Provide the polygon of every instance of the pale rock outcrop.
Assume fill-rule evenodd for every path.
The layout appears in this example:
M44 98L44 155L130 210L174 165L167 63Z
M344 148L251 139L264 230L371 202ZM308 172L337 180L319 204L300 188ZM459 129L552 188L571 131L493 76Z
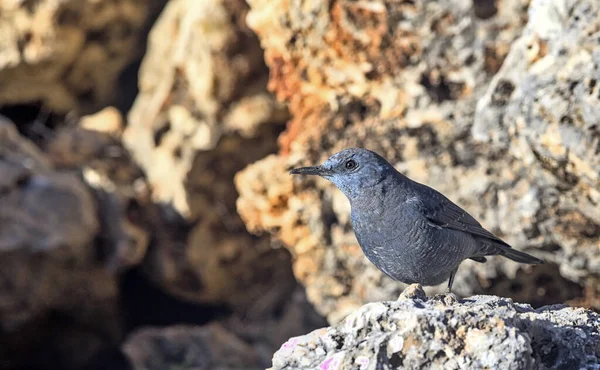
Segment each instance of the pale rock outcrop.
M534 309L528 305L516 303L509 299L493 296L475 296L458 301L454 295L427 298L420 285L411 285L397 300L367 304L334 326L320 329L306 335L289 339L274 355L272 370L292 369L297 370L319 369L324 370L359 369L363 370L386 369L522 369L600 369L600 315L589 310L558 305Z
M288 298L296 284L290 268L290 257L285 249L273 249L267 238L258 238L247 232L235 209L237 193L233 184L233 176L248 164L276 151L276 139L287 117L286 111L266 89L268 74L258 40L244 21L249 6L242 0L175 0L168 3L151 32L148 50L140 69L139 94L128 116L128 124L122 140L146 174L152 200L163 208L165 223L180 226L181 230L169 243L158 243L149 250L144 261L143 270L150 279L168 292L184 299L202 303L226 304L235 310L260 315Z

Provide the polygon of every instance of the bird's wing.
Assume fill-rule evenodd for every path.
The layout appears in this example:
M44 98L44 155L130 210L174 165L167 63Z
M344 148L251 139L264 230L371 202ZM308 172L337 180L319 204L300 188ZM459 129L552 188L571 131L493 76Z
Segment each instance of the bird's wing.
M492 243L510 247L507 243L503 241L482 227L480 223L464 210L441 194L435 190L422 185L424 191L419 191L418 204L421 212L426 218L430 222L437 227L447 228L461 231L472 235L479 238L483 238L492 242Z
M512 260L523 263L534 264L543 264L544 261L528 254L514 249L508 244L485 229L470 215L464 210L455 204L440 193L432 189L421 184L417 184L422 187L414 197L414 201L422 215L430 222L433 227L453 229L467 233L480 240L485 241L476 255L469 257L479 262L486 262L482 255L495 255L499 254Z

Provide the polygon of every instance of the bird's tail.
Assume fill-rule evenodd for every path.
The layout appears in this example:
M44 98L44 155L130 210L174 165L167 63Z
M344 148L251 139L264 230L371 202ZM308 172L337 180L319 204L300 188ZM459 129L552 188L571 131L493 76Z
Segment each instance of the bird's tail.
M528 254L512 248L510 247L501 245L501 246L496 245L499 251L499 254L512 260L520 263L533 264L544 264L544 261Z

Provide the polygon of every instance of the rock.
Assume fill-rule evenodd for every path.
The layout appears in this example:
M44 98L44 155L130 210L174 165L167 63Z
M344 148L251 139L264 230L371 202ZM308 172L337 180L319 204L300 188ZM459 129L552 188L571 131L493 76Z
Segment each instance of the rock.
M366 302L397 298L404 286L387 278L365 259L351 230L348 202L334 186L321 179L292 179L285 173L290 167L318 163L345 147L362 146L379 152L410 178L436 188L480 220L484 226L517 248L536 255L549 262L542 268L532 268L494 257L484 265L465 260L458 272L454 285L456 294L464 296L485 292L516 297L539 306L583 297L588 302L597 302L598 263L600 238L595 173L597 173L592 122L599 104L583 87L590 86L598 44L586 41L596 37L597 3L590 0L575 4L563 0L551 6L561 11L546 10L544 1L533 1L529 10L531 21L527 24L527 1L495 1L495 9L475 9L472 1L439 2L422 0L407 3L338 1L331 8L322 3L252 0L247 22L259 35L271 73L269 86L280 99L288 103L292 118L280 140L280 152L251 165L237 175L238 210L249 230L258 234L267 231L293 253L295 277L305 285L309 299L333 324ZM524 28L546 27L539 16L558 13L561 27L551 18L548 28L554 30L570 25L568 33L554 32L548 42L569 42L565 55L547 65L543 57L534 64L544 73L514 65L527 79L516 78L514 92L503 98L515 112L500 107L490 111L492 122L497 111L507 120L489 135L512 137L510 141L480 142L481 136L470 132L487 132L487 126L473 126L477 112L485 110L486 95L497 81L495 74L510 74L512 67L499 70L507 54L520 53L522 40L511 46ZM561 144L556 138L536 136L537 127L554 127L551 121L560 116L571 100L577 104L566 114L573 116L579 105L582 118L561 134L572 144L581 133L589 132L583 147L569 151L570 167L557 171L556 161L548 163L527 147L541 149L551 143ZM536 85L551 90L552 103L531 112L534 94L546 96ZM553 80L571 81L581 92L572 97L561 88L569 84ZM561 50L558 45L545 45L542 50ZM426 288L431 293L443 291L444 286ZM507 64L523 58L508 56ZM586 179L574 181L573 171ZM526 100L519 91L531 91Z
M145 171L152 186L155 201L171 204L176 211L188 219L196 216L191 208L185 186L197 153L214 149L222 135L239 132L245 137L256 137L258 128L263 124L282 123L286 118L284 111L266 91L266 82L268 71L262 61L263 54L255 35L246 27L244 19L248 7L243 0L212 0L199 3L194 0L177 0L169 2L150 34L149 48L140 70L139 94L128 117L129 124L124 135L124 141Z
M480 295L457 301L450 305L440 305L436 300L405 294L402 300L367 304L334 326L320 329L303 336L291 338L274 354L272 370L283 369L320 369L324 370L359 369L392 369L411 368L432 369L453 368L486 369L548 369L552 368L587 369L596 369L600 367L600 315L589 310L559 306L548 306L537 309L501 297Z
M354 122L374 116L384 119L393 119L406 114L412 128L438 123L443 130L448 119L459 122L462 116L470 113L471 107L461 101L472 102L495 70L492 66L500 65L511 42L519 33L525 19L523 11L528 2L518 1L507 1L500 3L495 18L486 22L478 20L471 1L462 0L449 3L426 1L400 3L339 1L330 8L322 3L252 0L248 22L261 38L267 62L271 69L270 87L280 99L288 101L294 117L282 139L282 152L287 153L296 140L316 134L330 117L327 112L344 115L334 127L338 131ZM453 110L455 117L448 117Z
M327 324L326 320L316 313L314 309L307 300L306 295L302 287L298 286L286 301L277 303L276 311L264 313L260 316L252 316L234 315L223 321L223 325L230 331L252 346L260 357L260 364L264 367L269 366L273 354L288 338L299 335L323 326Z
M108 133L116 137L120 137L124 128L123 118L120 112L114 107L107 107L94 114L82 117L79 126L84 129L94 131Z
M274 149L275 133L269 133L253 139L244 139L238 135L229 135L222 138L215 149L197 155L185 185L192 208L197 215L194 221L187 223L182 222L177 212L168 207L164 212L164 221L174 232L179 224L180 231L168 242L158 243L149 249L143 265L143 270L151 280L173 295L195 302L226 304L239 313L253 311L252 315L260 315L262 310L271 311L281 300L285 301L296 285L292 272L289 253L283 248L274 249L267 238L260 238L250 235L234 209L237 196L232 180L233 176L251 160L257 160ZM254 148L242 154L239 148ZM269 132L270 126L264 127Z
M426 300L426 294L421 285L417 284L411 284L402 292L398 299L399 300L406 300L415 299Z
M202 326L186 325L179 325L161 328L155 327L147 327L133 331L126 340L122 348L135 369L161 369L172 368L195 369L263 369L269 365L274 351L291 336L295 336L327 324L323 318L315 314L308 304L302 289L296 288L288 301L280 303L277 314L270 314L259 317L236 315Z
M11 122L0 122L0 168L2 172L2 199L0 203L1 231L0 250L3 255L2 284L3 297L2 327L6 330L18 326L19 322L29 319L59 299L68 287L56 285L60 281L53 281L54 275L71 263L74 268L87 269L92 259L93 251L90 246L99 228L95 213L96 209L93 198L80 180L73 176L56 173L38 150L30 143L20 138ZM39 260L37 267L28 262L35 255Z
M477 140L490 143L494 150L505 152L519 161L516 171L523 173L517 183L524 180L529 184L525 198L522 191L506 190L499 202L518 205L515 207L505 207L499 215L498 226L504 230L516 226L517 220L511 221L508 213L518 208L522 209L518 227L526 232L519 238L541 246L557 246L554 260L559 262L562 275L585 286L595 287L595 296L600 295L600 180L600 74L600 4L595 1L567 1L550 2L539 0L531 4L529 21L520 38L516 40L505 62L478 103L472 133Z
M262 369L258 362L259 358L255 351L247 344L218 324L212 324L202 327L194 327L178 326L163 328L149 328L140 330L132 335L123 346L123 350L132 364L134 369L159 370L171 368L207 370Z
M143 173L120 142L118 130L114 130L119 115L109 109L90 117L84 117L74 124L56 128L40 144L42 150L20 136L11 122L0 123L0 183L2 227L12 230L0 232L0 252L3 262L0 291L6 305L0 306L0 368L41 368L81 369L98 364L107 367L107 356L113 356L124 333L120 273L141 263L151 242L155 245L171 244L177 230L172 230L162 217L160 208L151 201Z
M44 352L64 351L60 343L72 342L81 344L68 349L79 353L68 363L61 363L61 368L80 368L101 346L116 342L119 334L116 312L117 294L117 279L96 260L96 237L102 228L97 217L98 206L92 193L76 174L58 171L36 146L20 137L12 122L0 119L0 205L0 258L2 265L0 272L0 349L0 362L5 369L22 363L31 369L46 357L31 356L30 350L44 342ZM69 320L62 328L76 324L80 327L62 331L49 339L41 328L59 321L68 316ZM73 340L75 336L88 338L84 341Z
M0 1L0 32L3 36L0 42L0 105L11 105L41 102L54 112L65 113L72 110L85 114L98 109L117 98L119 76L124 67L138 58L143 50L144 28L166 0L154 0L147 2L128 0L116 2L106 0L20 1Z
M268 74L258 40L244 22L248 6L243 0L215 0L199 2L192 0L170 0L150 34L149 49L140 70L140 92L128 117L128 125L123 136L124 142L146 174L151 191L152 200L163 207L164 220L174 228L179 227L178 237L166 243L157 243L148 251L143 268L152 281L173 295L193 302L226 304L238 312L271 311L280 301L288 299L296 284L290 268L290 256L284 248L273 248L267 238L257 238L248 233L235 208L237 194L232 180L235 174L248 164L276 151L276 140L286 118L286 112L266 90Z
M115 125L120 116L108 109L91 116L82 117L79 124L62 127L55 130L50 138L43 143L46 157L58 169L75 173L81 175L87 186L92 189L98 206L98 216L102 231L98 248L106 267L111 271L117 272L140 263L145 256L151 239L158 243L169 243L171 239L165 235L167 226L160 216L160 208L151 202L149 189L142 171L135 163L119 139L119 133Z

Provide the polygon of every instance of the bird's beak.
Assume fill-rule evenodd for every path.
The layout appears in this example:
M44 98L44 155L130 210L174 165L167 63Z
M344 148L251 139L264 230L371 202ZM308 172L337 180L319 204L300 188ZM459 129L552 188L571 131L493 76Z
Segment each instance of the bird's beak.
M314 175L323 176L329 174L330 171L321 166L312 166L308 167L303 167L292 169L289 174L296 175Z

